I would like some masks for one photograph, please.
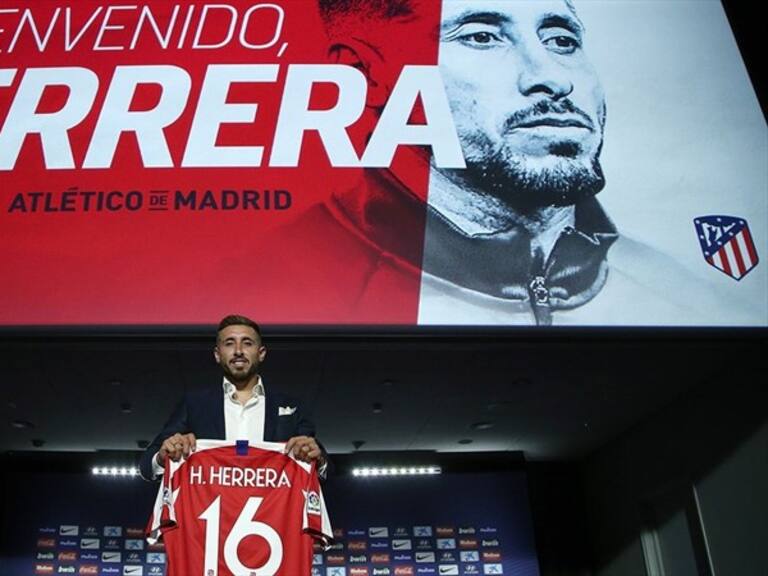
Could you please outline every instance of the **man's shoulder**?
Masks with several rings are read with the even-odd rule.
[[[637,271],[658,270],[660,264],[662,269],[671,271],[684,277],[693,277],[692,273],[684,269],[678,261],[662,251],[636,239],[622,234],[610,249],[608,259],[612,266],[637,270]]]
[[[188,406],[192,407],[201,406],[199,405],[208,406],[212,402],[223,396],[223,391],[220,382],[218,385],[196,388],[186,391],[184,395],[183,400]]]
[[[307,208],[289,221],[270,232],[270,243],[281,256],[293,253],[304,256],[311,255],[316,258],[320,257],[324,261],[336,261],[341,250],[348,257],[375,261],[381,251],[375,244],[369,242],[348,222],[335,210],[331,202],[319,202]]]
[[[302,403],[296,396],[269,388],[266,391],[266,397],[272,402],[281,406],[290,406],[294,407]]]
[[[338,322],[340,318],[356,322],[379,321],[381,314],[379,308],[386,307],[394,295],[403,294],[415,302],[420,280],[419,269],[382,247],[375,237],[369,237],[341,212],[334,209],[332,201],[311,206],[293,220],[284,224],[270,232],[269,251],[259,255],[259,286],[262,300],[276,306],[280,306],[289,315],[294,308],[302,321]],[[310,312],[296,305],[296,298],[310,293],[316,305]],[[399,311],[386,311],[395,314]]]
[[[269,237],[269,252],[260,256],[260,266],[272,278],[279,279],[281,284],[302,285],[311,288],[312,283],[329,284],[343,284],[347,289],[359,284],[364,284],[378,260],[378,254],[375,248],[362,241],[332,213],[326,203],[319,203],[311,206],[291,220],[272,230]]]
[[[675,258],[651,246],[626,236],[621,236],[608,253],[609,272],[608,280],[601,294],[595,298],[595,302],[613,300],[612,295],[623,301],[625,313],[631,310],[640,315],[638,324],[706,325],[721,324],[738,325],[754,323],[753,311],[738,295],[728,291],[714,281],[694,273]]]
[[[335,308],[348,306],[367,285],[371,276],[375,274],[380,259],[378,251],[359,237],[332,213],[327,203],[319,203],[311,206],[292,220],[271,231],[269,242],[271,250],[260,258],[260,266],[264,274],[260,284],[266,293],[314,294],[323,299],[325,304]]]
[[[625,275],[648,287],[669,288],[675,288],[674,292],[691,292],[708,291],[710,287],[708,282],[691,271],[677,259],[658,249],[630,237],[621,235],[608,253],[608,261],[612,270]]]

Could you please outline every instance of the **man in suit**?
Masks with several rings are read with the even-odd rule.
[[[285,452],[305,462],[316,461],[321,478],[325,476],[327,465],[327,454],[316,440],[314,424],[307,418],[298,400],[272,390],[267,393],[259,373],[259,367],[266,355],[259,325],[245,316],[229,315],[219,323],[214,355],[224,374],[222,388],[216,387],[186,394],[159,434],[147,448],[140,461],[141,475],[148,480],[156,480],[163,472],[168,459],[176,461],[196,450],[196,438],[259,441],[286,442]]]

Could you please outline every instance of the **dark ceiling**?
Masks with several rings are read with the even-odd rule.
[[[569,460],[584,457],[699,385],[721,381],[726,388],[735,363],[759,377],[765,370],[763,331],[672,337],[667,333],[629,336],[610,332],[599,335],[571,332],[545,338],[527,331],[516,335],[420,336],[304,336],[273,334],[263,374],[267,386],[301,397],[313,410],[319,436],[331,452],[350,453],[362,441],[360,450],[523,451],[530,460]],[[139,440],[151,440],[185,390],[205,386],[220,386],[221,377],[211,355],[211,336],[110,335],[81,337],[17,336],[5,333],[0,341],[0,409],[2,413],[1,451],[81,451],[137,449]]]

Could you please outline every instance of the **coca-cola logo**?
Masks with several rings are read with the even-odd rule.
[[[53,538],[38,538],[37,543],[37,548],[56,548],[56,540]]]

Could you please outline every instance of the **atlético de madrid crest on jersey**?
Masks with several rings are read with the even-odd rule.
[[[759,259],[747,221],[742,218],[721,215],[700,216],[693,220],[703,255],[708,264],[726,274],[737,281],[741,279],[757,266]]]

